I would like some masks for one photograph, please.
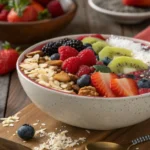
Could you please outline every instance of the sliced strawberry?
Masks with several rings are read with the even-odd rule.
[[[82,40],[87,37],[93,37],[98,38],[102,40],[106,40],[102,35],[98,34],[92,34],[94,35],[86,36],[81,36],[76,39],[78,40]]]
[[[110,83],[111,90],[119,97],[128,96],[138,95],[138,88],[136,83],[135,80],[134,80],[130,78],[123,78],[119,79],[112,79]]]
[[[139,94],[141,94],[150,93],[150,88],[140,88],[139,90]]]
[[[96,72],[91,75],[91,80],[92,84],[97,90],[100,95],[107,97],[116,97],[115,95],[110,88],[110,81],[113,79],[117,78],[118,76],[112,73],[106,73]]]

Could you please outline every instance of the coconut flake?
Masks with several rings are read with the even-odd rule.
[[[66,130],[64,131],[63,131],[59,133],[52,132],[48,133],[48,137],[49,139],[45,142],[44,143],[39,145],[39,147],[36,147],[32,150],[65,150],[66,148],[70,148],[85,142],[86,138],[84,137],[77,139],[74,140],[70,137],[66,136],[66,132],[67,133],[69,132]]]
[[[140,43],[135,42],[131,40],[123,38],[124,37],[120,37],[114,36],[113,35],[111,36],[107,39],[108,44],[112,46],[123,48],[125,48],[132,51],[133,53],[133,57],[136,59],[138,59],[144,62],[149,65],[150,65],[150,47],[149,50],[145,50],[145,48],[149,48],[146,46],[146,47],[144,46]]]

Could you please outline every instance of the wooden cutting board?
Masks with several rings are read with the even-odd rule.
[[[14,123],[14,127],[3,127],[1,123],[0,128],[0,137],[19,143],[33,149],[33,147],[37,146],[47,140],[43,137],[37,137],[27,142],[22,141],[17,135],[14,135],[19,127],[24,124],[28,124],[32,125],[37,122],[38,119],[39,121],[38,125],[34,126],[35,129],[38,130],[41,128],[46,128],[47,130],[45,131],[50,132],[67,130],[69,131],[67,135],[67,136],[71,136],[71,137],[76,139],[80,137],[84,137],[88,138],[86,143],[98,141],[114,141],[118,143],[124,144],[128,144],[131,140],[139,136],[150,134],[150,127],[149,129],[150,124],[150,120],[148,120],[140,124],[126,128],[110,131],[95,131],[93,130],[89,132],[89,129],[88,131],[84,129],[78,128],[64,124],[64,123],[57,121],[53,118],[49,116],[37,108],[34,104],[31,104],[22,110],[21,110],[19,115],[20,119],[18,122]],[[84,144],[78,147],[76,148],[81,150],[84,148]],[[42,123],[47,124],[44,126],[42,126]],[[143,150],[145,149],[141,149],[139,150]],[[150,148],[150,143],[149,146]]]

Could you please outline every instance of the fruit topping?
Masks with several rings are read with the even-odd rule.
[[[103,64],[107,66],[107,65],[113,60],[108,57],[105,57],[103,60]]]
[[[140,80],[137,82],[138,87],[141,88],[150,88],[150,79],[146,79],[144,78]]]
[[[140,60],[129,57],[123,56],[119,56],[121,57],[117,57],[112,60],[109,64],[108,66],[111,70],[113,72],[117,74],[118,74],[122,73],[127,74],[131,72],[133,72],[139,70],[143,70],[148,69],[148,65],[144,63]]]
[[[85,74],[90,74],[91,72],[91,71],[90,67],[85,65],[81,65],[77,73],[77,76],[80,77]]]
[[[43,46],[42,50],[44,54],[45,55],[50,56],[55,53],[58,53],[58,48],[62,45],[58,42],[51,42],[47,43],[47,44]]]
[[[138,95],[138,88],[136,83],[133,79],[129,78],[120,78],[122,79],[115,78],[117,79],[112,79],[110,83],[111,90],[115,93],[116,96],[120,97],[129,96]]]
[[[86,37],[82,40],[83,44],[87,43],[92,44],[102,40],[99,39],[94,37]]]
[[[77,81],[77,85],[80,87],[84,87],[90,85],[91,81],[90,75],[84,74],[86,75],[82,75]]]
[[[88,43],[84,43],[84,45],[83,43],[84,49],[89,49],[87,48],[91,49],[92,47],[92,45]]]
[[[116,75],[112,73],[106,73],[96,72],[92,74],[91,77],[91,81],[92,85],[96,88],[98,93],[102,96],[107,97],[116,97],[115,95],[110,88],[110,81],[113,79],[117,78],[117,75]]]
[[[97,55],[104,47],[109,46],[107,42],[103,41],[99,41],[92,44],[92,46],[93,48]]]
[[[140,88],[139,90],[139,94],[141,94],[150,93],[150,88]]]
[[[60,60],[64,60],[63,61],[70,57],[77,56],[78,55],[78,51],[76,49],[69,46],[61,46],[60,48],[59,46],[58,52],[60,55]]]
[[[84,47],[83,43],[79,40],[73,39],[71,39],[67,41],[62,45],[67,46],[71,46],[71,47],[76,49],[76,50],[80,51],[84,49]]]
[[[132,55],[132,51],[122,48],[114,47],[110,47],[108,46],[104,48],[99,52],[99,59],[102,60],[107,57],[110,57],[108,58],[113,59],[115,57],[122,56],[126,56],[131,57]]]
[[[55,53],[51,55],[50,58],[52,60],[59,60],[60,58],[60,54],[59,53]]]
[[[32,139],[34,137],[35,131],[33,127],[27,124],[22,125],[18,130],[17,129],[18,136],[24,140],[27,140],[25,141]]]
[[[96,64],[96,57],[94,53],[94,52],[89,49],[84,49],[86,50],[82,50],[78,55],[78,56],[80,59],[82,65],[86,65],[91,66]]]
[[[62,66],[62,70],[66,71],[68,73],[76,74],[78,70],[81,65],[80,58],[78,57],[71,57],[67,59],[63,62]]]

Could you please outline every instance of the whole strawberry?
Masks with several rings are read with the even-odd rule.
[[[12,4],[11,2],[9,7],[12,8],[9,13],[7,17],[8,22],[24,22],[33,21],[37,20],[38,16],[38,13],[36,9],[31,5],[30,4],[30,0],[25,0],[23,1],[18,0],[12,1]]]
[[[60,60],[64,60],[63,61],[70,57],[77,56],[78,55],[78,51],[75,49],[69,46],[61,46],[60,48],[59,46],[58,52],[60,55]]]
[[[19,56],[19,54],[15,49],[11,48],[9,43],[7,42],[3,45],[3,49],[1,50],[0,51],[0,75],[2,75],[6,74],[11,71],[13,71],[16,67],[16,62]]]
[[[78,55],[79,59],[80,58],[82,65],[84,65],[91,66],[96,64],[96,57],[94,53],[91,49],[84,49],[86,50],[82,50]]]

